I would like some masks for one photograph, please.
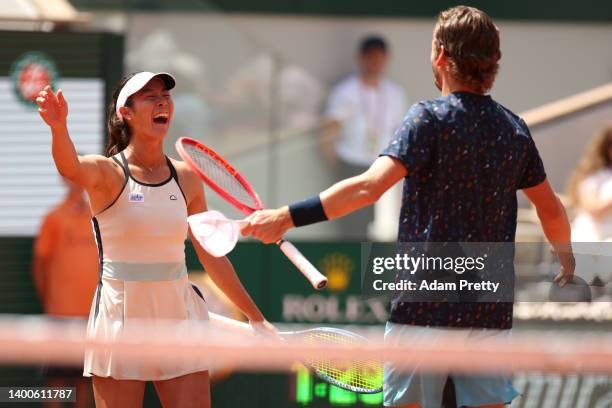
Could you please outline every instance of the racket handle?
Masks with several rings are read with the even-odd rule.
[[[281,240],[276,244],[278,244],[283,253],[288,257],[297,268],[310,282],[315,289],[320,290],[326,287],[328,282],[327,278],[316,269],[299,251],[290,241]]]

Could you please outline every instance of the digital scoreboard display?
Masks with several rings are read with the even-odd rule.
[[[291,387],[293,388],[291,394],[295,403],[300,406],[317,407],[338,407],[342,406],[363,407],[382,406],[383,398],[382,392],[374,394],[360,394],[342,389],[318,379],[310,370],[301,365],[296,365],[293,369]]]

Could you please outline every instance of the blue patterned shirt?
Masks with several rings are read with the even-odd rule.
[[[517,210],[516,190],[535,186],[544,181],[546,176],[542,161],[527,126],[523,120],[488,96],[462,92],[454,92],[433,100],[422,101],[412,106],[390,144],[381,154],[395,158],[404,164],[408,172],[404,185],[398,237],[398,242],[513,242],[515,238]],[[507,328],[512,326],[512,303],[449,303],[401,302],[392,304],[390,320],[399,323],[432,326]]]

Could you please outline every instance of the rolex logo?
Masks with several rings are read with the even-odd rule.
[[[345,291],[350,283],[350,276],[354,266],[353,262],[350,257],[343,253],[335,252],[325,256],[319,264],[322,270],[328,278],[328,290],[335,292]]]

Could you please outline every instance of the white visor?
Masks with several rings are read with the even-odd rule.
[[[140,90],[151,80],[155,77],[160,77],[164,82],[168,90],[174,88],[176,82],[173,76],[168,73],[163,72],[159,73],[145,72],[139,72],[130,78],[120,91],[116,104],[116,114],[122,120],[122,116],[119,109],[124,106],[128,98]]]

